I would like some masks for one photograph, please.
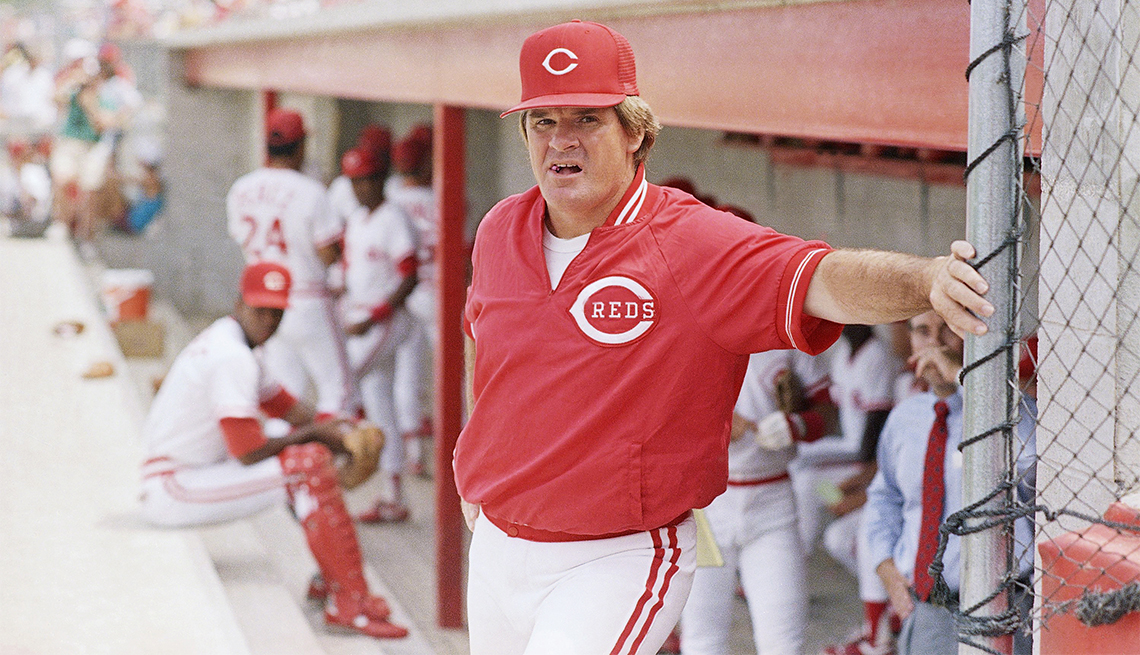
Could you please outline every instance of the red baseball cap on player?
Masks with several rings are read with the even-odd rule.
[[[274,262],[260,261],[247,266],[243,272],[241,279],[241,293],[243,301],[248,307],[285,309],[288,305],[289,292],[291,285],[291,277],[287,269],[283,266]]]
[[[297,111],[286,109],[273,109],[267,114],[265,124],[267,145],[272,146],[285,146],[298,142],[306,136],[303,118]]]
[[[432,135],[430,127],[422,126],[411,132],[405,139],[396,143],[392,155],[393,164],[398,172],[406,174],[418,170],[428,161],[432,148]]]
[[[520,52],[520,68],[522,91],[520,104],[504,112],[501,117],[521,110],[546,107],[610,107],[621,103],[626,97],[639,95],[636,82],[636,70],[633,50],[623,35],[601,24],[576,20],[539,31],[526,39]]]
[[[380,168],[379,160],[373,150],[358,147],[348,151],[343,155],[341,163],[342,174],[351,179],[367,177],[376,174]]]
[[[376,152],[386,152],[390,151],[392,142],[392,136],[391,132],[388,128],[378,124],[369,124],[363,128],[357,140],[356,147],[369,150]]]

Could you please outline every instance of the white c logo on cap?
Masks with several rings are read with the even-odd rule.
[[[268,271],[262,280],[265,288],[270,291],[281,291],[285,289],[286,285],[286,280],[284,275],[276,271]]]
[[[542,66],[549,72],[554,75],[563,75],[575,69],[578,65],[576,62],[578,58],[576,54],[565,48],[559,47],[550,51],[542,63]],[[552,68],[550,62],[553,56],[559,53],[565,53],[572,61],[569,65],[562,69],[556,70]]]

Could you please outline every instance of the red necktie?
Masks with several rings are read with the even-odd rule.
[[[933,586],[933,580],[928,570],[937,551],[939,539],[939,528],[943,514],[945,490],[944,465],[948,433],[946,420],[950,410],[945,401],[940,400],[934,405],[935,417],[928,439],[923,475],[922,513],[914,573],[914,590],[919,600],[924,602],[928,600]]]

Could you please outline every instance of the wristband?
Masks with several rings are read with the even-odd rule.
[[[806,410],[802,412],[788,415],[788,420],[793,432],[793,437],[796,441],[807,442],[813,442],[825,436],[826,426],[823,418],[816,410]]]

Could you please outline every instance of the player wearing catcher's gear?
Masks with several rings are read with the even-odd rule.
[[[834,411],[827,394],[828,378],[824,361],[793,350],[752,354],[733,414],[733,427],[728,452],[728,488],[704,510],[726,563],[723,567],[697,569],[689,598],[682,613],[682,655],[726,655],[738,572],[747,599],[757,653],[798,655],[802,649],[807,616],[807,587],[804,560],[798,534],[795,501],[787,467],[797,449],[791,438],[778,450],[759,445],[757,427],[764,418],[778,414],[785,424],[819,424],[812,437],[822,435],[824,424],[834,421]],[[789,378],[799,380],[803,388],[790,389]]]
[[[217,320],[178,355],[153,402],[143,428],[147,458],[143,466],[142,514],[153,525],[178,527],[201,525],[248,517],[278,503],[288,503],[297,518],[328,587],[325,623],[380,638],[406,637],[407,629],[387,621],[390,611],[384,598],[370,594],[363,575],[361,551],[338,484],[332,453],[346,452],[342,440],[346,425],[343,421],[314,422],[314,409],[291,395],[265,375],[261,347],[276,331],[289,298],[290,278],[288,271],[277,263],[261,262],[246,267],[233,315]],[[262,414],[283,418],[297,428],[285,437],[266,439],[259,419]]]
[[[365,415],[387,435],[399,435],[394,405],[395,351],[408,337],[414,323],[403,304],[417,283],[415,243],[406,218],[394,204],[385,200],[383,188],[389,167],[388,154],[353,148],[342,157],[342,173],[350,179],[360,207],[348,218],[345,238],[346,288],[342,306],[348,338],[347,346]],[[374,506],[359,517],[365,523],[406,521],[409,513],[403,501],[402,485],[405,451],[404,441],[397,436],[386,440],[381,460],[388,497],[378,499]]]
[[[424,469],[424,441],[431,436],[431,423],[423,404],[428,368],[436,339],[436,248],[438,240],[438,215],[432,181],[432,128],[426,125],[418,125],[395,145],[392,154],[392,164],[396,172],[397,183],[391,186],[390,198],[408,219],[417,244],[417,285],[406,301],[413,323],[411,336],[396,350],[395,399],[398,423],[408,449],[409,470],[421,474]]]
[[[648,105],[638,97],[633,51],[623,36],[600,24],[574,21],[540,31],[527,39],[521,50],[522,102],[506,113],[518,112],[537,187],[498,203],[481,222],[474,247],[472,283],[467,304],[472,409],[455,451],[455,476],[472,535],[468,596],[469,638],[473,654],[655,653],[677,622],[691,586],[695,565],[693,508],[705,506],[726,489],[728,441],[732,410],[752,352],[796,348],[814,355],[833,343],[845,322],[878,323],[917,313],[935,303],[960,329],[985,330],[969,310],[988,316],[994,309],[977,292],[985,282],[962,258],[974,256],[969,243],[956,244],[953,256],[927,259],[892,253],[838,251],[742,221],[679,192],[647,183],[644,164],[660,126]]]
[[[303,398],[311,380],[317,392],[316,409],[324,416],[343,413],[353,393],[343,335],[328,286],[328,267],[339,258],[344,226],[329,210],[323,185],[299,172],[304,160],[306,131],[301,116],[296,111],[280,109],[271,111],[266,119],[267,164],[235,181],[227,197],[228,230],[240,245],[247,264],[265,259],[287,266],[295,282],[290,298],[290,309],[274,338],[266,346],[266,363],[273,375],[293,394]]]

